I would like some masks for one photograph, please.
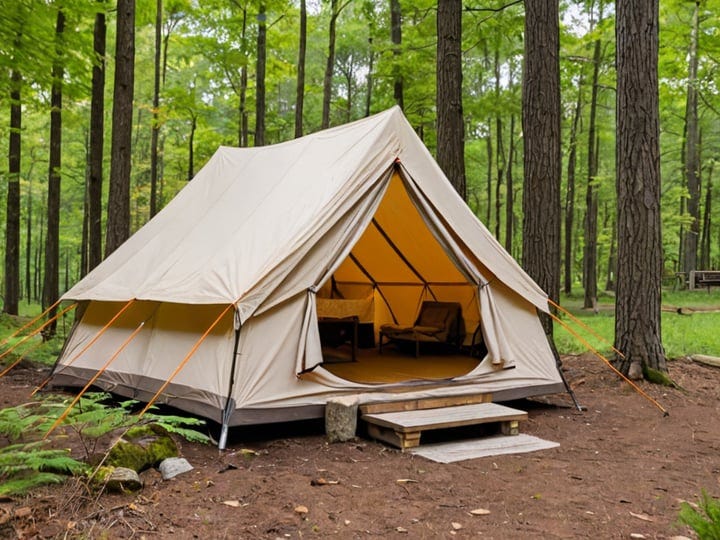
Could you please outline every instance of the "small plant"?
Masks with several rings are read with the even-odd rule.
[[[72,399],[62,396],[52,395],[18,406],[0,410],[0,433],[16,444],[0,449],[0,494],[5,495],[23,493],[39,485],[64,481],[68,475],[82,475],[91,471],[87,464],[97,452],[98,447],[107,448],[108,437],[124,432],[135,426],[157,424],[167,431],[193,442],[209,443],[209,437],[191,428],[204,425],[204,421],[195,418],[149,413],[140,418],[132,413],[138,402],[131,400],[115,403],[107,392],[86,393],[69,412],[51,438],[47,437],[49,430],[67,409]],[[72,457],[69,449],[57,449],[58,443],[82,449],[83,457]],[[75,444],[69,444],[68,436],[75,439]]]
[[[694,530],[700,540],[720,540],[720,500],[714,498],[709,495],[703,489],[701,497],[701,500],[697,509],[686,502],[682,503],[679,515],[679,522],[689,526]]]

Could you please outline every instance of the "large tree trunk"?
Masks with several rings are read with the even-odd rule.
[[[466,199],[466,184],[464,154],[464,125],[462,101],[462,60],[461,55],[462,7],[461,0],[440,0],[438,4],[437,21],[437,57],[436,61],[437,75],[437,162],[461,197]]]
[[[83,273],[90,271],[102,261],[102,196],[104,141],[104,102],[105,80],[106,23],[103,0],[97,0],[99,11],[95,14],[94,32],[93,36],[95,59],[93,66],[92,79],[89,145],[89,170],[87,194],[88,228],[88,266],[83,269]]]
[[[55,58],[53,62],[52,73],[50,133],[49,169],[48,180],[47,205],[47,231],[45,249],[45,258],[43,300],[42,304],[44,309],[54,304],[59,297],[59,237],[61,182],[62,119],[62,84],[64,69],[62,58],[64,52],[63,37],[65,22],[65,16],[63,10],[59,8],[56,21],[55,44]],[[52,321],[44,330],[43,335],[47,338],[53,336],[56,331],[56,321]],[[47,315],[52,318],[55,314],[56,308],[50,311]]]
[[[569,136],[569,149],[567,169],[567,187],[565,200],[564,239],[564,283],[563,290],[566,294],[570,294],[572,290],[572,286],[574,266],[573,233],[575,210],[575,184],[577,157],[577,137],[579,120],[581,115],[583,87],[583,77],[581,76],[578,86],[578,94]]]
[[[616,4],[617,126],[616,155],[618,219],[618,253],[615,336],[615,346],[626,355],[619,363],[619,370],[633,378],[641,378],[645,367],[666,371],[666,361],[661,339],[661,291],[663,248],[661,239],[658,74],[658,0],[619,0]]]
[[[686,107],[685,179],[688,192],[687,211],[690,222],[685,232],[683,240],[683,272],[689,272],[697,269],[697,259],[700,216],[700,195],[701,191],[699,169],[700,169],[699,156],[698,98],[697,85],[698,56],[699,2],[695,2],[689,49],[689,60]]]
[[[303,136],[303,117],[304,101],[305,79],[305,66],[307,39],[307,21],[306,0],[300,0],[300,18],[299,41],[298,64],[295,111],[295,138]]]
[[[114,90],[113,95],[113,114],[111,160],[106,241],[106,256],[112,253],[130,236],[130,178],[132,153],[131,142],[132,134],[135,34],[135,0],[117,0],[117,19]]]
[[[527,272],[556,303],[559,298],[560,268],[560,117],[559,37],[558,0],[525,0],[525,65],[523,83],[524,177],[523,206],[524,213],[523,230],[523,265]],[[544,323],[547,334],[552,332],[551,325],[546,319]]]
[[[254,146],[261,146],[265,145],[266,89],[265,85],[266,63],[267,45],[266,41],[267,37],[267,16],[265,2],[259,4],[257,46],[256,71],[256,118]]]
[[[391,22],[391,39],[393,46],[393,66],[392,70],[393,74],[393,92],[395,103],[404,109],[404,93],[402,72],[398,63],[401,58],[402,52],[401,46],[402,42],[402,16],[400,0],[390,0]]]
[[[159,144],[160,122],[159,117],[162,50],[162,36],[163,14],[162,0],[156,0],[155,39],[154,64],[153,114],[152,119],[151,142],[151,159],[150,182],[151,186],[150,195],[150,217],[152,218],[158,211],[157,197],[159,152]]]
[[[6,217],[5,246],[5,280],[3,312],[14,315],[18,314],[20,289],[19,262],[20,226],[20,185],[22,112],[21,95],[22,77],[17,68],[13,68],[11,75],[10,108],[10,129],[8,153],[8,183]]]

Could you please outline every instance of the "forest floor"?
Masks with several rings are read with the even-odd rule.
[[[649,538],[695,537],[691,531],[677,522],[681,501],[697,502],[702,489],[714,496],[720,495],[720,384],[720,370],[681,359],[670,362],[670,374],[681,390],[641,382],[640,387],[669,411],[668,417],[590,355],[564,357],[564,371],[585,411],[577,411],[566,394],[513,404],[530,412],[520,431],[559,443],[560,447],[531,453],[496,456],[443,465],[360,437],[354,442],[330,444],[325,440],[321,423],[302,423],[270,430],[235,431],[229,449],[219,454],[216,447],[182,442],[182,454],[195,469],[165,482],[155,469],[141,473],[145,487],[136,494],[95,494],[81,490],[79,481],[35,490],[31,495],[0,500],[0,537],[43,538],[325,538],[567,538]],[[0,407],[26,402],[30,390],[46,375],[40,367],[25,364],[0,380]]]

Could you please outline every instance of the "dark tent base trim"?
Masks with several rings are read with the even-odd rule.
[[[277,423],[323,418],[325,413],[324,403],[300,406],[259,408],[239,408],[231,413],[228,423],[229,427]],[[363,395],[363,403],[374,403],[386,401],[400,401],[416,399],[430,390],[451,386],[455,389],[460,383],[436,380],[438,381],[404,386],[400,384],[391,387],[384,386],[377,391],[349,392],[338,391],[336,395],[353,393]],[[222,409],[213,407],[207,404],[178,396],[198,393],[191,388],[183,385],[170,384],[156,403],[176,408],[221,424],[223,413]],[[492,393],[492,402],[508,401],[541,395],[567,393],[563,382],[559,382],[499,390]],[[53,376],[51,388],[80,388],[97,372],[88,369],[69,367]],[[110,382],[101,378],[95,382],[95,387],[113,394],[147,403],[154,396],[154,391],[141,389],[124,384]],[[460,393],[470,395],[487,393],[475,388],[477,384],[462,383],[462,386],[468,386],[468,391]],[[144,379],[148,384],[157,389],[162,385],[163,381]],[[218,397],[218,402],[225,403],[226,397]]]

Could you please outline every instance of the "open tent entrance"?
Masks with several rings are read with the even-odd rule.
[[[361,383],[398,383],[421,380],[445,380],[466,375],[478,366],[485,356],[482,334],[478,289],[457,267],[448,251],[433,233],[412,198],[398,168],[392,175],[378,208],[362,235],[349,254],[317,293],[316,302],[319,330],[323,352],[323,367],[340,378]],[[411,336],[421,313],[438,318],[439,306],[456,305],[459,311],[458,331],[449,340],[447,335],[433,336],[428,334],[424,340],[392,339],[397,335],[383,330],[388,328],[407,329],[407,336]]]

